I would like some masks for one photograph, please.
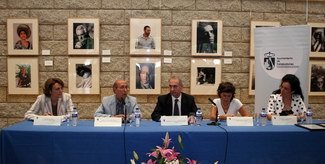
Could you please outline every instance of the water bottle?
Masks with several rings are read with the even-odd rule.
[[[308,124],[312,124],[313,120],[312,116],[313,118],[313,113],[310,106],[309,106],[306,113],[306,123]]]
[[[267,114],[265,108],[262,108],[260,115],[260,122],[261,126],[266,126],[267,122]]]
[[[71,114],[72,120],[72,124],[73,126],[77,126],[78,122],[78,112],[76,107],[74,106]]]
[[[141,121],[141,112],[139,108],[136,108],[134,112],[135,122],[136,127],[140,127]]]
[[[203,118],[202,116],[202,112],[200,108],[197,108],[196,114],[195,115],[196,123],[199,127],[200,126]]]

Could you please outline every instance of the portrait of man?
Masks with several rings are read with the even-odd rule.
[[[325,35],[324,37],[325,28],[312,27],[311,38],[311,52],[325,52]]]
[[[73,23],[73,48],[76,49],[94,49],[94,23]]]
[[[311,70],[310,85],[310,91],[313,92],[325,92],[325,87],[324,83],[325,79],[325,65],[312,64],[311,66]]]
[[[136,64],[136,69],[137,73],[136,74],[136,89],[155,89],[155,83],[154,79],[155,75],[155,69],[154,71],[155,65],[155,63],[140,63]]]
[[[215,68],[207,67],[198,67],[197,69],[197,73],[196,84],[199,85],[211,84],[215,84]]]
[[[155,49],[155,43],[154,39],[151,35],[151,27],[149,25],[145,25],[147,26],[144,26],[143,30],[143,34],[142,34],[139,36],[138,37],[135,44],[135,48],[138,49]]]
[[[130,49],[130,54],[157,54],[155,55],[161,54],[161,27],[162,29],[161,23],[161,19],[154,19],[134,18],[130,18],[130,45],[129,43]]]
[[[196,36],[197,42],[197,47],[196,52],[199,53],[217,53],[217,44],[218,38],[217,40],[218,34],[218,22],[197,22],[197,38]]]
[[[76,75],[77,73],[76,82],[76,88],[92,88],[92,64],[88,65],[82,64],[76,64]]]
[[[15,23],[14,26],[15,28],[16,26],[16,34],[14,41],[14,49],[19,50],[29,50],[33,49],[31,36],[32,34],[32,29],[31,31],[32,24],[19,24]]]
[[[16,80],[16,87],[19,88],[31,88],[31,65],[27,64],[17,64],[16,67],[17,68],[16,71],[16,76],[15,74]]]

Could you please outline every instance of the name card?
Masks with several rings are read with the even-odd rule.
[[[39,125],[54,126],[60,126],[63,118],[62,116],[36,116],[34,119],[33,125]]]
[[[122,118],[118,117],[95,117],[94,122],[94,126],[97,127],[121,127],[122,125]]]
[[[162,116],[161,119],[161,126],[177,126],[188,125],[188,117],[186,116]]]
[[[272,116],[272,125],[293,125],[297,124],[297,117],[295,116]]]
[[[253,117],[227,117],[227,126],[253,126]]]

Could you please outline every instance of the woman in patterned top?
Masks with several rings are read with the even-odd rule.
[[[304,99],[300,85],[300,81],[299,80],[295,75],[291,74],[287,74],[282,78],[280,86],[280,89],[274,91],[270,96],[267,107],[268,119],[271,120],[273,114],[274,115],[285,116],[292,115],[297,116],[297,120],[298,119],[304,118],[306,110],[305,104],[304,103]]]

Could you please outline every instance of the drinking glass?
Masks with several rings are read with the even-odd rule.
[[[72,112],[73,111],[69,110],[67,112],[66,125],[69,126],[70,126],[71,123],[70,123],[72,120]]]

